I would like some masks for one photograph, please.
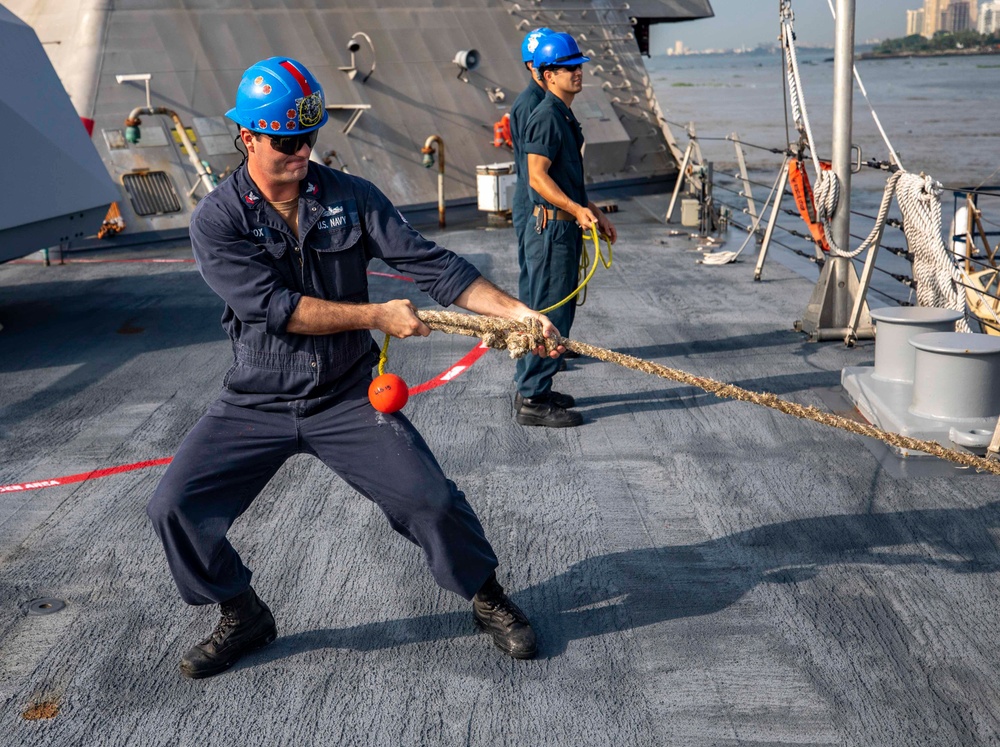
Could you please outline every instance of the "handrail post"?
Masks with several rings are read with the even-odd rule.
[[[688,144],[681,163],[674,189],[665,218],[665,223],[670,223],[672,219],[673,214],[680,191],[686,178],[686,171],[691,159],[693,151],[694,142],[692,139]]]
[[[756,208],[748,175],[746,164],[745,155],[738,133],[734,132],[730,137],[734,144],[737,158],[740,170],[740,174],[744,187],[744,195],[747,201],[749,214],[753,220],[757,218]]]
[[[782,200],[789,176],[789,164],[790,156],[786,155],[782,163],[771,212],[756,264],[754,276],[754,281],[760,281],[762,270],[777,220]]]

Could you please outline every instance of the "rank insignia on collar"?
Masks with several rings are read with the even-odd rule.
[[[317,195],[319,191],[319,188],[317,184],[311,182],[307,182],[305,193],[309,195]]]
[[[251,190],[244,195],[243,199],[246,205],[250,207],[254,207],[261,199],[260,195]]]

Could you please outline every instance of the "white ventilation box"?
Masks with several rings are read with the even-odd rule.
[[[514,162],[506,162],[476,166],[478,210],[489,212],[506,212],[511,210],[513,195],[517,179]]]

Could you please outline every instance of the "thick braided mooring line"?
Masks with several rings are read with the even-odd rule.
[[[694,386],[721,398],[730,398],[763,406],[791,415],[882,441],[894,447],[927,453],[963,466],[1000,475],[1000,462],[946,448],[936,442],[912,438],[889,432],[868,424],[824,412],[812,406],[805,406],[783,400],[773,394],[757,392],[692,374],[631,356],[566,338],[555,340],[542,337],[540,325],[506,320],[494,317],[437,311],[420,310],[418,317],[432,329],[449,333],[481,338],[488,347],[509,352],[512,358],[520,358],[542,343],[549,350],[560,344],[577,353],[666,379]]]

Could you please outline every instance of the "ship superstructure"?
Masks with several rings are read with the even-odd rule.
[[[546,26],[572,33],[592,60],[584,90],[573,107],[585,130],[588,177],[592,183],[638,185],[672,180],[678,167],[671,137],[662,118],[640,55],[647,51],[650,24],[712,16],[708,0],[578,2],[570,0],[444,2],[417,0],[359,5],[342,0],[233,3],[220,0],[198,3],[84,0],[10,1],[7,6],[37,31],[80,116],[93,122],[93,142],[123,194],[119,204],[128,232],[166,232],[186,230],[191,207],[215,181],[239,164],[235,124],[225,118],[242,71],[256,60],[275,54],[294,56],[314,71],[324,88],[331,120],[321,133],[314,156],[378,184],[397,205],[413,209],[438,202],[437,180],[426,170],[420,147],[434,134],[446,144],[445,198],[449,204],[475,201],[477,165],[511,161],[510,149],[494,146],[494,127],[529,80],[519,57],[520,42],[529,29]],[[170,114],[142,116],[138,134],[124,123],[135,107],[164,108]]]

